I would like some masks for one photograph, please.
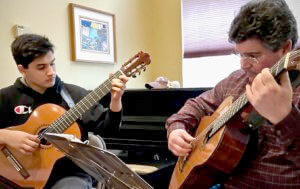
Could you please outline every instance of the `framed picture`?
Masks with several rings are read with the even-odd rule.
[[[76,61],[91,62],[112,63],[116,63],[115,32],[115,24],[114,15],[112,14],[90,8],[70,3],[69,5],[71,29],[72,60]]]

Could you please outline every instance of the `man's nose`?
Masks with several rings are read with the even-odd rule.
[[[246,59],[242,57],[241,56],[240,62],[241,68],[244,69],[248,69],[252,67],[252,64],[248,61],[246,60],[248,59]]]
[[[54,75],[55,73],[55,68],[53,66],[49,66],[47,70],[47,75]]]

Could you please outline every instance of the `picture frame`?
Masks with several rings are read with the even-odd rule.
[[[116,51],[115,28],[115,16],[112,14],[91,8],[71,3],[69,4],[70,18],[70,22],[72,58],[73,61],[91,62],[95,62],[115,64],[116,62]]]

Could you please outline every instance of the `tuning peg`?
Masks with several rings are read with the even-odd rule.
[[[138,75],[141,75],[141,71],[137,72],[140,74]]]
[[[143,71],[145,72],[146,71],[146,67],[144,67]]]
[[[134,74],[131,76],[134,78],[136,78],[136,75]]]

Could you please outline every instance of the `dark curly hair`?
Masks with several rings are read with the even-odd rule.
[[[15,61],[17,65],[21,65],[25,68],[28,68],[28,65],[36,58],[41,57],[45,55],[50,51],[53,52],[53,48],[54,48],[53,44],[50,42],[48,38],[35,34],[24,34],[19,36],[15,39],[11,45],[11,50]]]
[[[234,19],[231,24],[229,35],[229,42],[239,43],[244,41],[250,38],[255,37],[261,40],[265,47],[273,51],[276,51],[283,47],[286,41],[290,39],[292,42],[292,47],[294,48],[298,38],[297,27],[296,19],[295,18],[288,6],[284,0],[252,0],[241,8],[238,14]]]

